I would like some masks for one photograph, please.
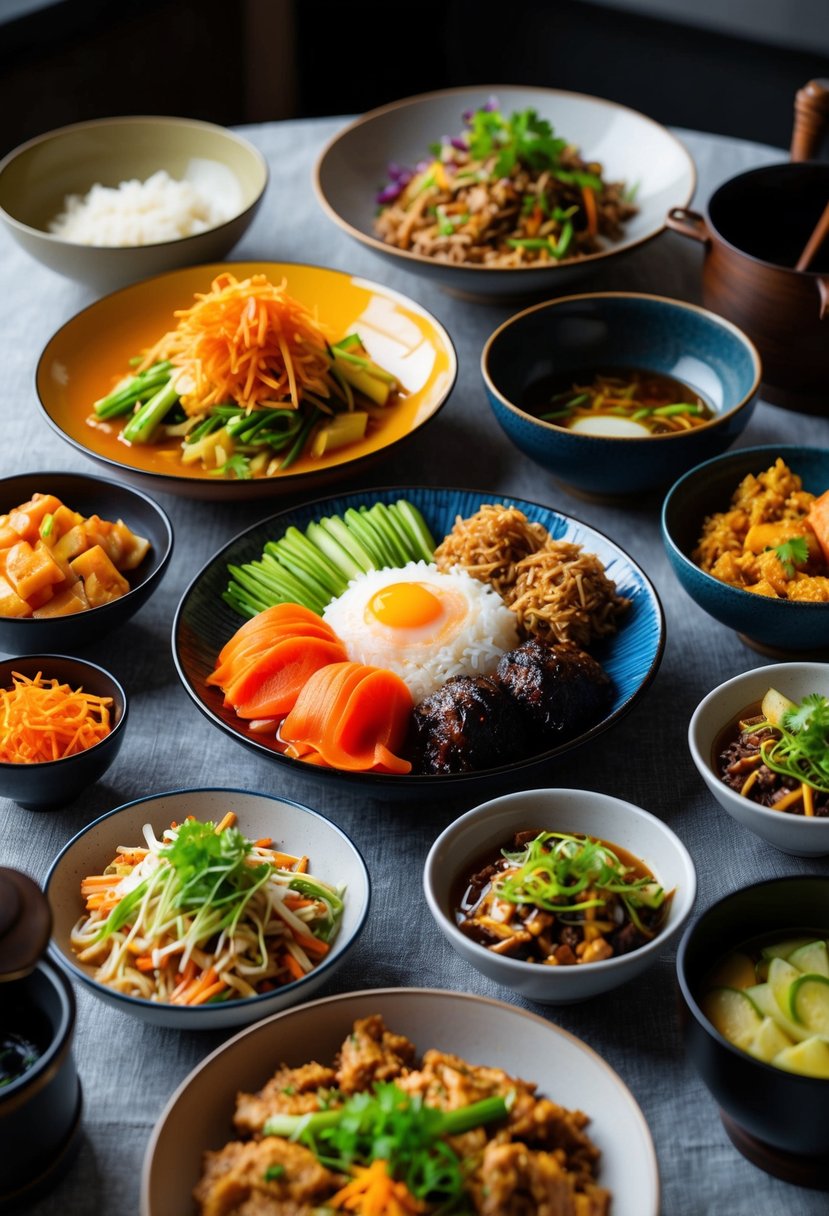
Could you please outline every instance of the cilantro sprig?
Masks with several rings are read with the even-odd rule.
[[[766,766],[776,773],[806,784],[819,791],[829,793],[829,698],[817,693],[807,695],[801,702],[783,713],[780,723],[772,726],[779,737],[765,739],[761,745],[761,755]],[[773,724],[765,723],[755,728],[759,730],[764,726]]]
[[[562,153],[567,146],[567,140],[555,137],[550,122],[539,117],[535,109],[529,107],[522,111],[513,113],[508,119],[497,109],[478,109],[469,116],[467,140],[471,157],[477,160],[485,160],[497,154],[494,173],[498,177],[508,177],[519,162],[537,170],[557,168]]]
[[[796,567],[805,565],[809,559],[809,552],[808,543],[805,536],[796,536],[775,547],[774,551],[784,567],[787,577],[793,578]]]

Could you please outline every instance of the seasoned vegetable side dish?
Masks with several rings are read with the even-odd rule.
[[[549,377],[528,386],[521,407],[542,420],[578,433],[624,438],[646,438],[652,436],[680,434],[703,425],[715,416],[698,392],[672,377],[644,369],[621,367],[613,369]]]
[[[716,769],[724,783],[736,792],[764,807],[809,817],[829,817],[829,698],[814,692],[797,704],[775,689],[769,689],[759,706],[749,707],[719,738],[716,745]]]
[[[226,602],[250,618],[223,647],[207,683],[223,690],[224,704],[249,723],[249,729],[295,759],[352,771],[440,774],[466,772],[509,763],[553,747],[601,720],[612,697],[612,683],[600,663],[583,649],[612,634],[628,606],[598,559],[576,544],[555,540],[516,509],[489,503],[468,520],[460,520],[437,548],[422,515],[412,504],[400,499],[322,519],[268,544],[261,559],[231,569]]]
[[[829,941],[824,935],[806,930],[801,936],[753,941],[726,956],[712,970],[700,1003],[703,1011],[718,1031],[736,1047],[773,1066],[804,1075],[829,1079]]]
[[[537,1094],[535,1084],[508,1075],[496,1066],[477,1065],[434,1048],[418,1059],[414,1043],[387,1028],[379,1014],[356,1021],[331,1065],[311,1061],[296,1067],[281,1066],[257,1094],[239,1093],[233,1122],[238,1138],[204,1155],[203,1172],[193,1193],[201,1216],[239,1216],[260,1211],[272,1216],[308,1216],[347,1211],[362,1216],[452,1213],[488,1216],[523,1216],[527,1212],[583,1216],[609,1216],[612,1194],[597,1182],[600,1153],[586,1131],[590,1118]]]
[[[125,574],[137,568],[149,551],[149,541],[137,535],[121,520],[114,522],[103,520],[96,514],[86,518],[63,503],[53,494],[35,493],[29,501],[0,516],[0,616],[45,618],[73,614],[119,599],[131,589]]]
[[[303,453],[317,458],[366,436],[375,418],[400,398],[397,379],[369,358],[357,333],[350,333],[333,342],[314,312],[288,294],[286,280],[276,285],[259,273],[239,282],[229,270],[216,277],[207,293],[197,293],[192,307],[175,311],[176,326],[135,359],[135,372],[122,380],[107,396],[95,402],[89,425],[118,430],[121,442],[132,445],[161,444],[169,454],[171,466],[199,464],[212,475],[243,479],[276,475],[291,466]]]
[[[501,268],[556,264],[602,251],[606,242],[621,239],[625,224],[637,211],[624,183],[604,181],[600,163],[586,162],[566,139],[556,137],[549,122],[530,108],[507,117],[499,111],[497,99],[492,98],[481,109],[465,112],[463,134],[431,145],[428,159],[413,167],[389,166],[389,181],[376,197],[379,208],[374,224],[375,232],[388,244],[438,261]]]
[[[94,695],[38,673],[32,678],[13,671],[11,689],[0,689],[0,762],[29,764],[59,760],[86,750],[104,739],[112,729],[111,707],[113,698]]]
[[[774,465],[758,475],[747,475],[734,492],[729,510],[708,516],[692,558],[704,571],[735,587],[768,597],[807,602],[829,602],[829,490],[818,497],[802,489],[802,479],[779,458]]]
[[[273,848],[270,840],[249,841],[235,825],[236,815],[229,811],[219,824],[189,819],[164,831],[159,840],[149,824],[144,827],[145,844],[120,846],[101,874],[84,877],[80,888],[87,910],[73,928],[69,942],[79,962],[95,966],[94,979],[123,994],[157,1002],[194,1006],[252,997],[302,978],[328,954],[341,924],[344,892],[308,873],[308,857],[294,857]]]
[[[477,863],[475,869],[461,877],[455,903],[455,921],[465,934],[491,951],[527,962],[551,966],[584,965],[628,953],[651,941],[664,927],[673,894],[664,890],[644,863],[616,845],[586,836],[547,831],[527,830],[516,833],[509,845]]]

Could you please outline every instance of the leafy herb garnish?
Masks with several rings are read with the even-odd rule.
[[[809,556],[808,542],[804,536],[796,536],[773,548],[775,553],[783,565],[788,578],[794,577],[795,567],[804,565],[808,562]]]
[[[528,108],[514,114],[508,119],[498,110],[477,109],[470,117],[468,138],[470,155],[475,159],[484,160],[497,153],[494,175],[498,177],[508,176],[519,162],[536,169],[552,168],[557,165],[561,154],[567,146],[567,140],[554,137],[553,130],[549,122],[539,117],[536,109]]]
[[[820,791],[829,793],[829,698],[813,692],[805,697],[801,702],[785,712],[779,724],[763,723],[756,727],[758,731],[769,725],[780,737],[766,740],[761,745],[761,755],[766,766],[773,771],[808,785]]]
[[[393,1082],[378,1082],[371,1092],[356,1092],[338,1108],[305,1115],[274,1115],[263,1127],[263,1135],[290,1137],[309,1147],[321,1162],[331,1168],[347,1173],[376,1161],[385,1161],[392,1176],[403,1183],[412,1195],[431,1204],[450,1204],[463,1194],[465,1182],[464,1164],[445,1139],[505,1117],[511,1104],[509,1098],[493,1096],[457,1109],[446,1111],[426,1105],[421,1094],[407,1094]]]

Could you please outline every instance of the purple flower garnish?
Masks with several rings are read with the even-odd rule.
[[[463,112],[462,117],[464,123],[469,124],[471,123],[474,116],[475,111],[472,109],[468,109]]]
[[[407,174],[411,177],[411,170],[394,162],[389,162],[386,170],[391,181],[399,181],[403,176]]]
[[[500,107],[498,98],[494,95],[491,94],[484,106],[482,107],[485,112],[493,112],[499,110]]]
[[[468,144],[462,137],[453,137],[450,141],[451,145],[456,149],[464,152],[468,150]]]

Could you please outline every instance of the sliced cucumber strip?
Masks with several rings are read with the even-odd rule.
[[[802,975],[791,984],[790,1001],[792,1013],[795,1020],[805,1026],[811,1033],[829,1035],[829,978],[821,975]]]
[[[772,1061],[775,1066],[804,1075],[829,1079],[829,1044],[823,1038],[813,1037],[783,1049]]]
[[[754,1004],[744,991],[727,987],[719,987],[708,990],[701,1004],[702,1010],[718,1031],[731,1043],[744,1049],[756,1036],[760,1028],[762,1020],[761,1015]]]
[[[774,1059],[780,1052],[793,1045],[791,1039],[785,1032],[770,1016],[765,1016],[762,1021],[752,1041],[748,1044],[747,1049],[750,1054],[766,1063],[772,1063]]]
[[[774,996],[768,983],[762,983],[746,990],[746,994],[760,1011],[763,1016],[771,1017],[774,1021],[787,1035],[794,1042],[801,1041],[809,1037],[809,1032],[805,1027],[796,1023],[783,1012]]]
[[[806,974],[825,976],[829,980],[829,951],[825,940],[816,940],[806,945],[799,947],[788,956],[788,962]]]
[[[418,557],[429,562],[433,561],[436,544],[421,512],[409,500],[399,499],[392,506],[394,513],[406,530]]]

